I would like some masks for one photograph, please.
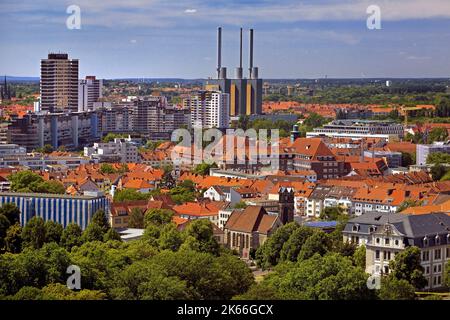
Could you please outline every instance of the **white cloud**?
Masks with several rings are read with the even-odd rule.
[[[255,4],[246,3],[241,5],[224,0],[215,1],[213,6],[210,1],[202,0],[188,0],[177,2],[162,0],[112,0],[106,1],[76,0],[76,4],[80,6],[84,24],[110,27],[115,26],[123,27],[138,26],[164,27],[182,25],[186,22],[186,14],[196,14],[196,18],[199,23],[205,22],[238,25],[252,24],[262,22],[281,23],[311,21],[365,21],[368,17],[366,10],[369,5],[376,4],[381,7],[381,17],[383,21],[398,21],[412,19],[450,18],[450,0],[305,0],[301,3],[297,0],[282,0],[266,1]],[[61,14],[64,18],[66,6],[73,4],[74,0],[64,0],[63,4],[55,6],[53,1],[47,0],[2,0],[0,4],[0,13],[17,13],[18,20],[33,14],[42,17],[43,24],[61,8]],[[44,13],[51,10],[52,15]]]

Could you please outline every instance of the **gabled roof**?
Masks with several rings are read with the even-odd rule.
[[[311,157],[311,160],[318,160],[318,157],[333,157],[334,159],[334,154],[330,150],[320,138],[298,138],[291,144],[290,148],[292,148],[295,153]]]
[[[224,228],[225,229],[249,233],[256,232],[264,234],[268,234],[270,232],[278,218],[277,216],[273,215],[269,215],[263,207],[259,206],[248,206],[242,211],[234,210],[230,216]]]

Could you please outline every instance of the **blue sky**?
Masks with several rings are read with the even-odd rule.
[[[232,0],[107,0],[0,0],[0,74],[23,76],[38,76],[40,59],[45,58],[48,52],[68,52],[71,57],[80,59],[80,77],[91,74],[103,78],[132,77],[165,77],[204,78],[215,75],[216,61],[216,27],[223,26],[223,65],[228,67],[228,73],[233,74],[238,62],[239,28],[255,28],[255,65],[259,66],[261,78],[274,78],[361,77],[450,77],[450,0],[280,0],[276,1]],[[367,7],[374,4],[381,8],[382,30],[370,30],[366,28]],[[81,30],[66,29],[67,10],[68,5],[78,5],[81,10]],[[247,69],[247,48],[248,32],[244,36],[244,69]]]

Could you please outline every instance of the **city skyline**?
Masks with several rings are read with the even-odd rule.
[[[255,64],[259,66],[261,78],[368,78],[391,77],[448,77],[450,73],[447,57],[450,50],[450,2],[441,0],[384,1],[324,0],[299,2],[287,0],[278,2],[268,1],[200,1],[192,0],[174,3],[135,0],[130,2],[110,1],[103,3],[82,0],[77,3],[81,10],[81,30],[68,30],[65,23],[69,15],[65,10],[74,3],[66,1],[51,5],[48,0],[28,1],[5,1],[0,4],[1,15],[0,28],[5,31],[1,37],[2,42],[8,44],[0,54],[0,74],[38,77],[39,63],[50,52],[67,52],[70,57],[80,60],[80,78],[93,74],[100,78],[180,78],[191,79],[215,77],[216,27],[223,26],[223,63],[231,72],[239,63],[239,28],[255,28]],[[367,16],[366,9],[370,4],[378,4],[381,10],[382,30],[368,30],[366,24]],[[244,71],[248,66],[244,57]],[[245,58],[249,52],[244,48]],[[245,33],[244,44],[248,40]]]

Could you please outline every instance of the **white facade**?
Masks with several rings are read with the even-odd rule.
[[[191,111],[191,121],[192,127],[211,128],[228,128],[230,120],[229,111],[229,94],[223,93],[219,91],[202,91],[195,95],[193,95],[184,100],[184,107],[188,107]]]
[[[211,187],[204,192],[203,197],[209,199],[213,201],[224,201],[229,202],[232,206],[240,202],[242,198],[240,194],[237,191],[230,187],[211,186]]]
[[[78,90],[78,111],[83,111],[94,110],[94,103],[98,101],[98,99],[102,97],[102,93],[103,81],[92,76],[90,76],[85,79],[79,81]]]
[[[234,210],[219,210],[218,215],[218,227],[223,230],[227,222],[233,211]]]
[[[131,163],[135,163],[139,162],[139,157],[138,148],[136,145],[126,141],[125,139],[114,139],[114,142],[102,143],[94,143],[93,147],[84,147],[84,155],[92,158],[97,159],[101,162],[112,162]]]
[[[321,199],[308,198],[306,202],[306,206],[305,211],[306,216],[311,217],[319,217],[324,207],[324,201]]]

